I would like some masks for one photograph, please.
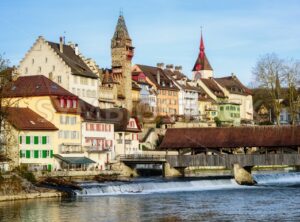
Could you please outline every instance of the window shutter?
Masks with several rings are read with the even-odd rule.
[[[22,136],[19,136],[19,144],[22,144]]]
[[[46,158],[47,156],[47,150],[43,150],[42,153],[42,158]]]
[[[26,158],[30,158],[30,150],[26,150]]]
[[[53,150],[50,150],[50,157],[53,158]]]
[[[38,150],[34,150],[34,158],[39,158],[39,151]]]
[[[19,151],[20,158],[22,158],[22,150]]]
[[[39,140],[38,136],[34,136],[34,143],[36,146],[39,142]]]
[[[30,144],[30,136],[26,136],[26,144]]]
[[[48,137],[44,136],[42,138],[42,144],[46,144],[47,142],[47,138]]]

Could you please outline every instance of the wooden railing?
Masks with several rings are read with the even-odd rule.
[[[240,154],[232,155],[234,154],[222,155],[170,155],[166,156],[166,161],[173,167],[179,167],[200,166],[224,166],[230,168],[233,164],[237,163],[242,166],[269,165],[289,165],[293,166],[300,165],[300,154],[293,154]]]
[[[127,162],[164,162],[166,161],[166,157],[163,155],[152,155],[134,154],[129,154],[125,155],[120,155],[120,161]]]

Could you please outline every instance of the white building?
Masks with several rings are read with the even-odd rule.
[[[98,99],[99,95],[98,90],[98,79],[97,70],[94,63],[84,58],[79,52],[78,45],[66,45],[61,37],[59,43],[50,42],[45,40],[43,37],[39,37],[21,61],[17,71],[20,76],[39,75],[43,75],[57,83],[69,91],[83,99],[85,101],[95,106],[98,106]]]
[[[95,167],[99,170],[103,170],[108,169],[108,166],[112,157],[112,153],[114,149],[114,124],[110,122],[107,118],[103,117],[99,108],[90,105],[82,100],[80,102],[82,121],[82,145],[85,151],[86,156],[92,160],[96,162]]]
[[[139,146],[139,137],[138,135],[141,131],[140,127],[136,118],[129,118],[129,121],[125,124],[120,125],[119,127],[115,129],[115,157],[117,158],[121,155],[136,154],[140,154],[143,152],[142,151]]]

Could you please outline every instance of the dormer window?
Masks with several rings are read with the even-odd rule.
[[[162,86],[165,87],[165,83],[166,82],[162,81]]]
[[[60,107],[63,108],[64,106],[64,99],[62,98],[60,98]]]
[[[73,100],[73,108],[77,108],[77,101],[75,100]]]
[[[71,100],[69,99],[67,99],[67,108],[71,108]]]

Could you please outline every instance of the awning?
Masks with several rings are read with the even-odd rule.
[[[54,157],[59,159],[68,164],[89,164],[96,163],[96,162],[86,157],[64,157],[60,155],[56,154],[55,153]]]

